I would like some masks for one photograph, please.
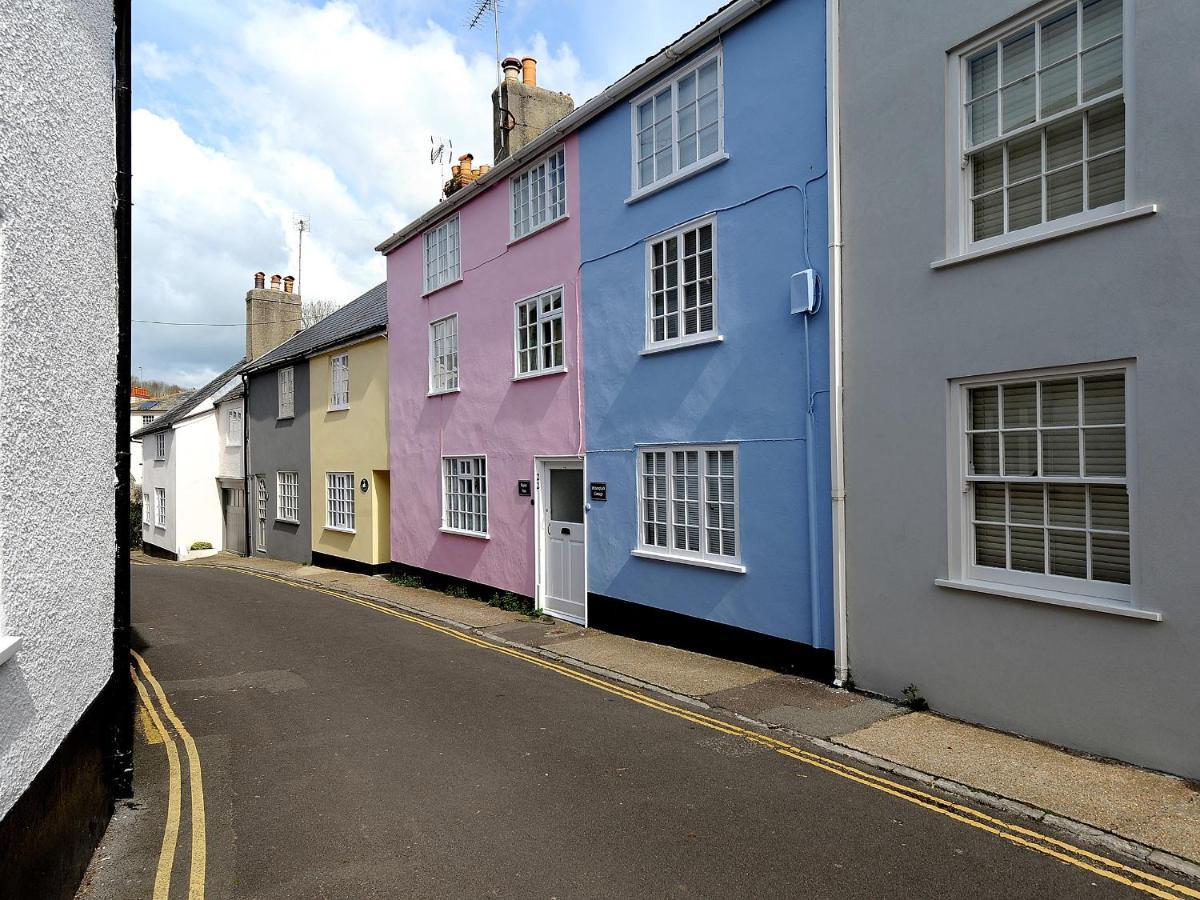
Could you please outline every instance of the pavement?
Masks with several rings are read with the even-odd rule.
[[[184,896],[195,871],[196,802],[207,811],[205,884],[210,897],[586,896],[1057,897],[1130,895],[1200,898],[1200,884],[1171,862],[1195,837],[1195,790],[1175,779],[1091,760],[765,670],[516,614],[379,579],[256,560],[258,574],[158,562],[134,567],[134,619],[149,677],[161,683],[160,721],[172,706],[181,728],[143,726],[135,764],[136,798],[114,818],[80,896],[99,899],[151,896],[171,807],[163,761],[167,744],[178,745],[178,835],[171,896]],[[1158,843],[1099,841],[1077,828],[1087,816],[1111,826]],[[186,772],[183,731],[191,734],[205,773],[200,801]],[[1134,804],[1120,820],[1102,798],[1115,792]],[[1038,777],[1020,777],[1023,752],[1036,755]],[[1119,769],[1125,777],[1082,783],[1075,760],[1094,778]],[[243,568],[250,562],[222,556],[206,563]],[[975,753],[978,731],[990,741],[986,757]]]

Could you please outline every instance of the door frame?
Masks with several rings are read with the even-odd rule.
[[[543,614],[588,627],[588,615],[589,611],[587,581],[588,559],[588,516],[589,506],[587,492],[586,458],[581,455],[560,455],[556,456],[534,456],[533,461],[534,548],[535,558],[535,605]],[[563,463],[576,463],[583,474],[584,497],[583,504],[584,596],[583,595],[584,615],[582,620],[546,610],[544,606],[545,562],[547,557],[544,509],[544,485],[548,486],[550,465]]]

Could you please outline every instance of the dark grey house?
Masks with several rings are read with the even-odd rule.
[[[913,682],[937,711],[1065,746],[1200,778],[1200,693],[1197,689],[1200,481],[1192,471],[1200,438],[1200,323],[1196,303],[1196,252],[1200,244],[1200,182],[1195,175],[1200,119],[1180,111],[1195,108],[1200,3],[1129,0],[926,0],[919,4],[840,0],[839,100],[842,228],[830,241],[843,249],[844,278],[830,306],[844,311],[845,605],[848,667],[857,686],[895,696]]]
[[[246,449],[247,498],[251,508],[249,554],[308,563],[313,559],[312,501],[310,356],[387,329],[386,284],[380,284],[256,360],[245,370],[248,443]]]

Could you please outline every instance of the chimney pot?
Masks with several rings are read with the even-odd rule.
[[[536,68],[537,62],[535,58],[531,57],[525,57],[521,59],[522,71],[522,80],[525,85],[536,86]]]
[[[487,173],[493,167],[488,164],[481,164],[478,170],[478,176],[481,176]]]
[[[283,291],[289,294],[293,292],[295,280],[294,276],[288,275],[283,280]]]
[[[281,290],[281,275],[275,274],[271,276],[270,282],[272,290]]]
[[[505,81],[516,81],[521,73],[522,67],[521,60],[515,57],[506,57],[502,63]]]
[[[254,274],[254,289],[263,289],[265,286],[265,280],[266,276],[265,273],[260,271]]]

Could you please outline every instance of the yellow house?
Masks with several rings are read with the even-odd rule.
[[[383,571],[390,566],[390,512],[388,422],[388,359],[386,325],[383,329],[311,356],[308,361],[311,479],[313,564],[363,571]]]

